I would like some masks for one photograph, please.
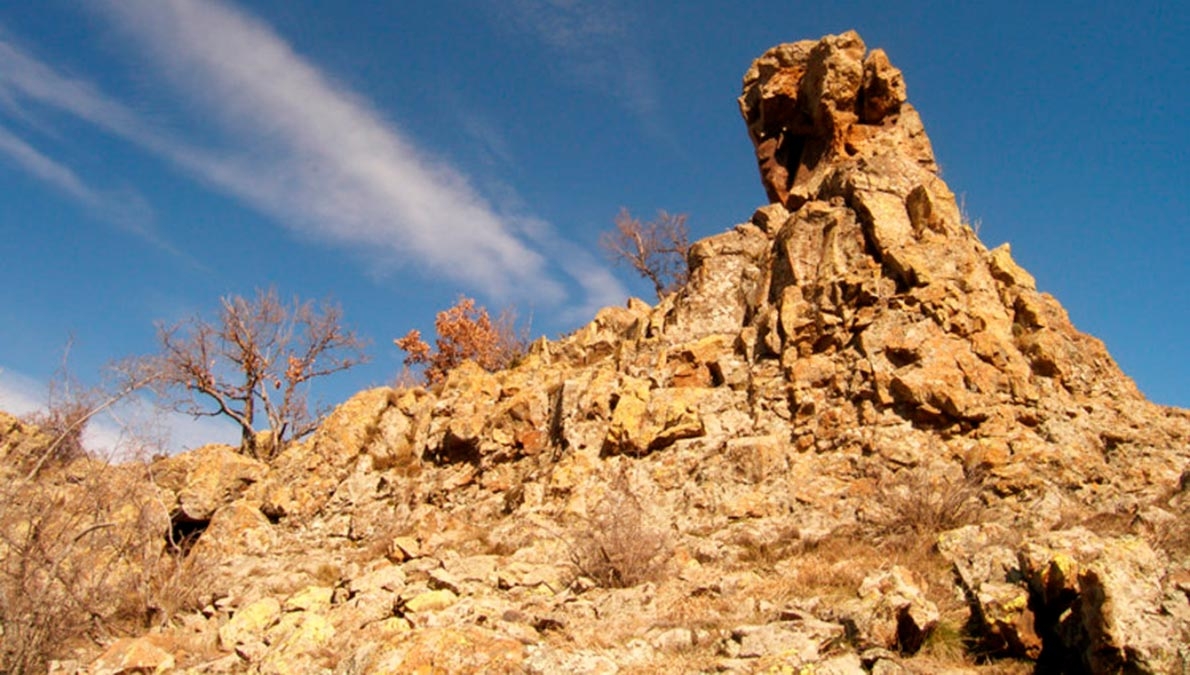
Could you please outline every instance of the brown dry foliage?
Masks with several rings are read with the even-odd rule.
[[[50,466],[35,480],[7,476],[0,490],[0,664],[0,673],[43,673],[49,660],[69,655],[77,647],[95,647],[116,638],[144,632],[149,626],[162,624],[185,605],[187,589],[193,588],[193,566],[170,550],[168,513],[145,476],[143,464],[112,466],[100,460],[82,459],[65,466]]]
[[[51,441],[42,450],[48,462],[65,463],[85,457],[87,453],[83,444],[82,436],[91,407],[86,400],[71,396],[64,400],[52,402],[47,409],[33,412],[23,417],[23,421],[42,430]],[[36,462],[37,458],[29,457]],[[57,395],[51,392],[52,397]]]
[[[838,532],[820,539],[802,540],[799,547],[787,556],[780,572],[772,575],[770,584],[766,587],[766,596],[775,600],[786,600],[821,596],[836,597],[852,597],[867,574],[887,563],[889,558],[886,552],[881,551],[863,538],[844,532]]]
[[[665,532],[651,527],[645,520],[641,503],[630,487],[627,476],[622,472],[615,479],[602,499],[594,507],[586,525],[578,534],[571,546],[571,561],[581,573],[605,588],[626,588],[659,578],[672,554],[671,542]]]
[[[186,606],[197,573],[192,562],[180,557],[168,539],[171,531],[167,506],[161,501],[143,462],[116,465],[88,456],[80,441],[89,421],[149,382],[154,375],[137,360],[110,366],[104,386],[80,388],[64,368],[52,387],[48,410],[35,417],[49,422],[44,429],[7,417],[0,430],[0,673],[44,672],[47,661],[67,655],[74,647],[97,645],[167,621],[173,613]]]
[[[622,209],[615,219],[615,229],[601,234],[600,245],[614,262],[627,264],[638,274],[652,283],[659,299],[684,284],[687,278],[687,264],[686,259],[689,248],[687,218],[686,214],[670,214],[663,210],[659,211],[656,219],[643,223],[626,209]]]
[[[475,300],[461,295],[456,305],[437,313],[435,324],[437,336],[434,348],[422,340],[420,331],[414,329],[401,338],[394,340],[395,345],[407,353],[404,363],[406,367],[424,366],[424,378],[431,384],[442,381],[450,371],[465,361],[471,360],[485,370],[493,372],[511,366],[526,350],[526,339],[515,329],[515,314],[508,309],[493,321],[485,307],[476,306]]]
[[[337,305],[281,300],[275,289],[257,290],[254,300],[236,296],[222,298],[220,316],[213,321],[198,316],[171,326],[159,326],[158,333],[163,352],[155,363],[163,388],[183,392],[173,401],[179,410],[195,416],[224,416],[236,422],[242,430],[241,451],[258,459],[270,460],[290,440],[299,439],[316,429],[323,415],[311,412],[306,396],[311,380],[345,370],[364,362],[363,341],[343,325],[341,311]],[[261,435],[261,427],[271,433]]]

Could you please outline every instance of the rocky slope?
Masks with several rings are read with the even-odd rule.
[[[381,388],[361,393],[340,407],[312,437],[287,449],[270,467],[212,446],[119,474],[151,495],[115,523],[151,523],[175,542],[172,601],[151,607],[150,628],[55,665],[55,672],[463,673],[766,672],[1185,672],[1190,666],[1190,412],[1147,403],[1097,340],[1074,329],[1058,302],[1013,261],[1007,245],[988,251],[961,217],[897,68],[853,33],[773,47],[747,70],[739,102],[769,200],[745,223],[693,245],[688,284],[653,307],[636,300],[604,311],[564,340],[537,342],[517,367],[492,374],[464,364],[434,390]],[[44,488],[70,492],[69,470]]]

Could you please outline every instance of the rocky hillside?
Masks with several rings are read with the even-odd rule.
[[[266,466],[215,445],[143,466],[72,465],[43,479],[37,489],[61,503],[92,496],[87,475],[123,485],[120,509],[102,512],[104,542],[124,531],[153,533],[134,542],[139,559],[88,536],[76,540],[118,577],[145,578],[137,621],[91,623],[51,672],[330,673],[844,673],[1187,672],[1190,651],[1190,412],[1147,403],[1099,341],[1074,329],[1061,306],[1013,261],[1007,245],[988,251],[963,219],[896,67],[849,33],[773,47],[747,69],[739,102],[769,200],[746,222],[691,247],[688,284],[653,307],[633,299],[563,339],[537,342],[517,367],[493,374],[466,363],[433,390],[381,388],[360,393],[337,409],[315,434]]]

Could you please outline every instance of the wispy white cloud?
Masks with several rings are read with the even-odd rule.
[[[516,165],[515,154],[509,142],[496,124],[467,105],[459,105],[456,110],[461,130],[465,133],[474,141],[482,156],[490,163],[497,163],[509,166]]]
[[[80,201],[92,206],[101,201],[97,192],[88,187],[71,169],[51,159],[11,133],[0,125],[0,151],[16,164],[37,178]]]
[[[0,97],[16,97],[72,114],[164,158],[208,184],[251,205],[300,234],[353,249],[384,270],[411,264],[495,298],[554,305],[568,299],[564,279],[569,277],[587,293],[596,288],[602,299],[614,294],[617,302],[627,295],[622,285],[591,281],[603,275],[595,261],[576,267],[555,255],[561,240],[552,227],[497,208],[473,185],[468,175],[419,149],[359,95],[338,84],[300,56],[266,24],[227,3],[216,0],[106,0],[96,6],[150,55],[148,62],[161,71],[187,101],[205,137],[201,146],[146,120],[87,81],[62,73],[0,37]],[[489,128],[494,154],[511,157],[511,150]]]
[[[563,285],[549,277],[547,260],[517,229],[516,220],[497,212],[460,171],[420,151],[365,100],[330,79],[300,56],[266,24],[225,3],[187,0],[122,0],[101,6],[163,66],[176,86],[218,124],[229,140],[224,148],[200,151],[174,144],[162,148],[173,160],[309,236],[353,246],[394,263],[418,262],[433,272],[502,297],[530,292],[533,298],[556,303],[564,297]]]
[[[151,208],[140,194],[132,190],[110,191],[99,190],[86,183],[74,170],[46,155],[0,124],[0,154],[27,173],[77,201],[96,216],[146,240],[169,252],[178,253],[175,249],[160,237],[152,226],[153,214]]]
[[[11,118],[41,134],[61,139],[52,124],[27,109],[26,101],[66,111],[116,133],[133,134],[140,123],[130,111],[100,94],[86,82],[62,75],[6,40],[0,32],[0,105]],[[154,226],[155,215],[147,200],[137,191],[129,188],[105,189],[95,187],[70,167],[40,150],[6,126],[0,125],[0,153],[19,168],[76,201],[98,218],[139,237],[172,254],[186,258],[163,238]]]
[[[144,132],[144,125],[133,111],[106,96],[87,81],[64,74],[9,41],[0,32],[0,98],[10,101],[9,107],[18,107],[17,100],[28,99],[40,104],[69,112],[122,136],[135,136]]]

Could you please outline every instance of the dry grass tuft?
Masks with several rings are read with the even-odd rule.
[[[799,529],[791,523],[770,532],[758,532],[746,530],[733,537],[732,543],[740,547],[741,551],[738,557],[739,562],[752,566],[771,567],[778,562],[788,558],[802,550],[806,544],[802,539]]]
[[[872,528],[872,535],[879,541],[914,542],[932,548],[939,533],[977,522],[984,509],[980,496],[985,477],[981,469],[968,470],[960,480],[950,480],[924,468],[900,470],[895,474],[883,476],[878,483],[873,507],[865,514],[865,519]]]
[[[770,597],[782,600],[816,597],[852,597],[868,573],[882,567],[887,561],[887,556],[869,541],[850,532],[841,531],[820,539],[807,541],[795,554],[787,558],[781,565],[780,588],[773,588]]]
[[[571,544],[571,561],[581,573],[606,588],[626,588],[659,578],[672,555],[672,545],[666,533],[652,527],[646,522],[640,501],[632,491],[626,474],[621,472],[613,482],[605,495],[594,508],[585,525]]]

